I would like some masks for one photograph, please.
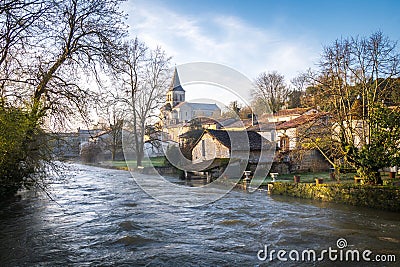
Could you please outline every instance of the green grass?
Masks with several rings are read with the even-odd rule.
[[[149,160],[143,160],[142,163],[143,167],[149,167],[153,166],[158,167],[166,166],[166,161],[165,157],[154,157],[156,158],[152,158]],[[109,162],[110,164],[111,165],[117,167],[127,167],[128,164],[131,167],[136,167],[136,160],[130,160],[126,161],[124,160],[122,161],[113,161]]]
[[[289,182],[293,182],[294,180],[294,175],[299,175],[300,177],[300,182],[311,183],[315,182],[316,177],[317,178],[322,178],[324,179],[324,183],[334,183],[337,181],[335,180],[331,180],[329,172],[320,172],[316,173],[301,173],[295,174],[297,173],[287,174],[279,174],[275,181],[279,181],[284,182],[286,181]],[[340,179],[341,182],[354,182],[354,177],[355,173],[348,173],[346,174],[341,174]],[[266,185],[268,183],[272,181],[272,178],[269,176],[265,178],[263,177],[253,177],[252,179],[258,182],[258,181],[263,180],[262,185]]]
[[[338,181],[336,180],[332,180],[330,177],[330,172],[323,172],[313,173],[309,172],[311,173],[302,173],[294,174],[296,173],[288,174],[284,174],[278,175],[277,179],[275,180],[280,181],[284,181],[293,182],[294,180],[294,175],[299,175],[300,177],[300,182],[310,183],[315,182],[316,177],[317,178],[322,178],[324,179],[324,183],[335,183]],[[341,173],[339,179],[341,183],[354,183],[354,177],[357,173]],[[383,180],[390,180],[389,175],[388,173],[382,172],[381,171],[381,176]],[[265,183],[269,182],[272,180],[270,176],[268,176]],[[263,178],[259,178],[257,179],[261,179]]]
[[[278,176],[278,180],[286,180],[293,181],[294,179],[294,175],[299,175],[300,177],[300,182],[306,182],[310,183],[311,182],[315,182],[315,179],[319,178],[323,178],[325,183],[336,182],[336,180],[332,180],[330,177],[330,172],[320,172],[314,173],[309,173],[288,174]],[[349,181],[354,182],[354,177],[355,173],[346,173],[344,174],[340,174],[340,181]]]

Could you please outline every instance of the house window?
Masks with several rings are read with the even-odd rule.
[[[206,154],[204,153],[206,152],[205,145],[205,140],[202,140],[201,144],[202,148],[202,157],[205,157]]]
[[[289,149],[289,137],[287,136],[282,136],[280,140],[280,148],[284,151],[288,151]]]

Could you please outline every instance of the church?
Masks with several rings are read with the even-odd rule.
[[[162,116],[163,126],[172,126],[177,125],[188,122],[195,118],[217,118],[221,116],[221,109],[215,104],[205,103],[201,103],[185,102],[185,91],[181,85],[178,73],[177,68],[175,68],[172,82],[166,96],[166,101],[165,105],[161,108],[161,112]]]

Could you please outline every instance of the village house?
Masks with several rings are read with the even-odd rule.
[[[236,131],[214,130],[210,130],[205,130],[195,144],[192,151],[192,159],[193,163],[197,163],[221,158],[230,159],[230,158],[247,160],[248,158],[250,164],[265,163],[272,162],[267,152],[273,148],[271,143],[256,132],[252,131]],[[245,142],[247,138],[249,142]],[[263,155],[262,152],[266,152]]]
[[[304,139],[307,139],[307,135],[311,133],[315,135],[322,132],[326,127],[329,117],[328,113],[321,112],[317,113],[305,114],[289,121],[284,122],[276,126],[277,146],[277,157],[281,158],[282,162],[288,165],[288,171],[326,171],[331,167],[330,165],[319,151],[315,149],[310,150],[306,150],[302,147]]]
[[[303,115],[309,115],[318,113],[318,110],[313,108],[294,108],[292,109],[284,109],[277,112],[272,115],[274,116],[269,116],[269,122],[273,122],[278,123],[283,122],[290,121],[299,117]]]

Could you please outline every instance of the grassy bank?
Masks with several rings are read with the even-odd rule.
[[[319,200],[367,207],[378,209],[400,212],[400,187],[396,186],[380,186],[360,185],[349,183],[336,183],[315,185],[314,183],[303,183],[281,182],[275,182],[269,192],[273,195],[282,195],[302,198]]]
[[[128,166],[131,167],[136,167],[136,160],[132,160],[124,161],[126,160],[123,160],[119,161],[106,161],[102,162],[102,165],[114,167],[114,168],[127,170]],[[143,160],[142,163],[143,167],[153,167],[151,166],[158,167],[163,167],[167,165],[167,162],[165,157],[156,157],[148,160]]]
[[[319,178],[323,178],[325,183],[337,183],[337,180],[332,180],[330,177],[330,173],[328,172],[322,172],[314,173],[308,172],[310,173],[302,173],[294,174],[296,173],[288,174],[279,174],[276,179],[277,182],[293,182],[294,180],[294,176],[296,175],[300,176],[300,181],[303,183],[310,183],[315,182],[315,179]],[[353,183],[354,181],[354,177],[355,173],[348,173],[346,174],[341,174],[340,177],[340,181],[344,183]],[[265,187],[268,183],[272,182],[272,178],[269,176],[267,177],[253,177],[253,180],[255,180],[258,182],[262,181],[261,185]]]

